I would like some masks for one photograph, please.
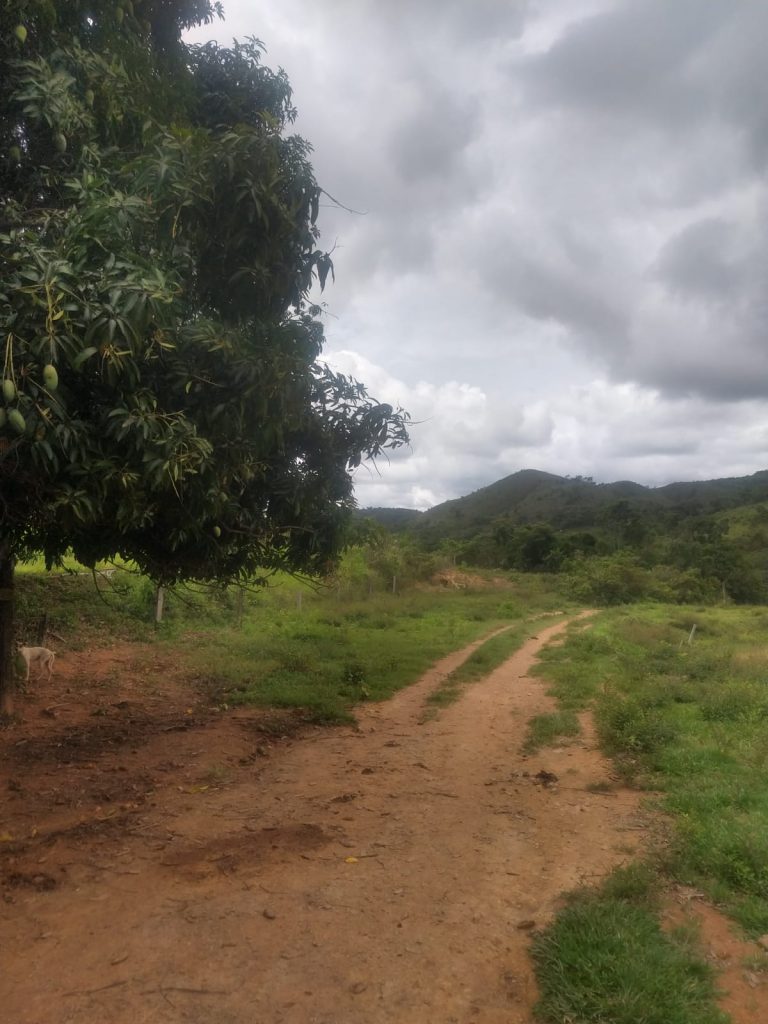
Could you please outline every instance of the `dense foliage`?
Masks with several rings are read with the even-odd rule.
[[[601,524],[615,536],[622,534],[637,539],[636,527],[661,522],[668,526],[686,517],[707,515],[768,500],[768,470],[745,477],[676,483],[654,488],[627,481],[597,483],[589,477],[575,476],[564,477],[535,470],[522,470],[461,498],[445,502],[417,515],[413,526],[414,532],[430,546],[445,537],[462,540],[475,536],[498,518],[508,516],[520,524],[546,523],[559,531],[590,530]],[[370,510],[377,517],[378,510]]]
[[[282,134],[294,115],[288,81],[261,66],[258,45],[184,47],[180,29],[215,13],[207,2],[54,4],[29,0],[6,5],[0,19],[0,73],[2,77],[0,210],[3,275],[0,291],[4,392],[0,428],[3,538],[13,549],[41,549],[53,560],[71,546],[85,563],[121,552],[158,578],[229,576],[279,564],[295,569],[319,570],[338,547],[338,528],[350,502],[349,466],[405,438],[402,418],[368,400],[362,388],[317,366],[323,335],[317,309],[305,300],[316,274],[324,284],[331,260],[316,248],[319,193],[304,140]]]
[[[388,510],[370,509],[361,513],[389,526],[404,542],[449,559],[456,564],[525,572],[562,574],[569,580],[572,596],[586,603],[617,604],[646,599],[677,602],[765,602],[768,596],[768,473],[760,472],[750,477],[676,484],[654,489],[627,482],[596,484],[587,478],[564,478],[535,471],[522,471],[465,497],[407,517],[399,509],[394,520],[381,515]]]
[[[122,554],[157,580],[236,578],[275,568],[319,573],[337,555],[352,502],[350,468],[407,439],[405,415],[370,399],[362,386],[317,364],[323,342],[320,308],[307,299],[315,281],[322,287],[332,270],[330,256],[317,248],[320,189],[312,173],[307,142],[286,132],[295,115],[288,79],[262,66],[260,44],[188,46],[180,39],[183,29],[221,13],[209,0],[17,0],[0,8],[0,363],[0,564],[37,550],[53,563],[70,547],[84,564]]]

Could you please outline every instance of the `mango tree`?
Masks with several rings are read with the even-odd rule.
[[[222,13],[206,0],[10,0],[0,7],[0,689],[0,711],[12,710],[13,568],[18,558],[41,551],[50,567],[70,549],[86,566],[120,555],[162,584],[184,579],[234,581],[277,570],[322,574],[338,554],[353,501],[350,472],[360,461],[407,442],[407,415],[371,399],[361,384],[332,372],[319,361],[324,338],[319,307],[310,303],[310,290],[333,272],[329,255],[318,248],[317,216],[321,191],[313,175],[307,142],[287,132],[295,114],[288,80],[263,66],[257,41],[226,48],[185,45],[182,31]]]

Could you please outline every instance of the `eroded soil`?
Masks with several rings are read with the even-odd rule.
[[[415,685],[387,703],[362,708],[357,728],[314,729],[294,714],[214,711],[148,649],[134,645],[59,659],[53,683],[35,683],[22,703],[24,724],[1,734],[0,845],[3,890],[0,1004],[7,1024],[176,1024],[385,1024],[511,1024],[530,1021],[536,991],[527,954],[531,931],[550,919],[564,890],[595,879],[634,855],[645,834],[636,794],[617,785],[595,746],[587,718],[580,740],[527,757],[520,753],[530,716],[552,709],[543,684],[527,675],[539,649],[565,628],[561,623],[543,628],[508,662],[434,719],[424,715],[426,696],[476,645],[449,656]]]

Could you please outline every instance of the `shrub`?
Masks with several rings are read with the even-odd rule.
[[[659,711],[645,700],[613,694],[605,699],[598,710],[597,718],[600,734],[608,752],[612,754],[635,756],[639,754],[654,754],[676,738],[678,731],[671,723],[667,722]]]

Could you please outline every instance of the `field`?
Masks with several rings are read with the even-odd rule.
[[[764,991],[768,961],[768,720],[768,648],[764,641],[768,618],[765,608],[684,608],[661,605],[637,606],[605,612],[590,631],[573,635],[567,644],[545,650],[538,672],[547,679],[564,715],[592,707],[602,748],[613,758],[617,773],[625,783],[647,793],[647,806],[656,813],[658,834],[642,867],[643,883],[626,892],[620,878],[613,895],[605,890],[576,894],[574,905],[537,948],[542,965],[571,949],[574,914],[581,928],[593,928],[604,936],[626,934],[630,918],[637,921],[634,938],[663,915],[661,894],[675,885],[723,911],[740,926],[736,932],[763,942],[745,945],[740,969],[748,984]],[[606,1003],[589,1015],[574,1019],[598,1020],[610,1005],[617,1021],[638,1019],[639,1003],[618,1013],[614,1002],[617,989],[631,987],[627,978],[644,968],[644,955],[634,948],[630,959],[620,965],[619,953],[609,954],[616,989],[605,991]],[[543,1020],[561,1020],[562,991],[546,995]],[[708,1009],[688,1018],[670,1006],[659,1020],[715,1020]],[[646,966],[657,977],[658,941],[647,941]],[[583,993],[574,993],[574,1006],[584,1006]],[[578,957],[572,968],[574,977],[583,963]],[[754,1007],[747,1019],[763,1019]]]
[[[59,660],[52,684],[34,680],[19,701],[21,720],[0,734],[5,770],[0,855],[9,937],[8,1004],[13,1022],[195,1020],[259,1021],[445,1020],[705,1024],[768,1020],[768,886],[768,749],[765,610],[635,605],[580,617],[550,578],[454,574],[447,584],[379,594],[339,587],[315,590],[290,579],[253,593],[184,590],[167,595],[164,622],[153,624],[155,591],[140,577],[123,571],[101,577],[27,574],[19,581],[20,624],[30,640],[45,610]],[[45,984],[27,985],[29,963],[47,972]]]
[[[50,609],[48,625],[71,650],[103,645],[107,638],[148,643],[156,657],[170,659],[218,707],[258,706],[300,709],[306,718],[319,722],[350,721],[350,709],[362,701],[386,699],[403,686],[416,680],[436,659],[491,631],[514,627],[516,640],[503,650],[511,652],[520,641],[521,625],[537,614],[573,607],[554,587],[534,577],[512,585],[500,577],[464,576],[459,587],[412,588],[403,595],[335,587],[313,588],[285,576],[264,589],[239,591],[180,588],[166,597],[163,621],[157,629],[152,625],[156,594],[148,581],[122,570],[109,577],[97,577],[95,585],[89,574],[48,576],[38,574],[23,576],[19,586],[20,636],[31,642],[41,607]]]

